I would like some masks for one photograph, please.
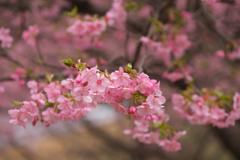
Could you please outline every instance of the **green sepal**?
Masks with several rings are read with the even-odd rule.
[[[70,67],[74,64],[73,63],[71,59],[63,59],[65,60],[60,60],[60,62],[61,62],[68,67]]]

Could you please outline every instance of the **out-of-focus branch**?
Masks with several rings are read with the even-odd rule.
[[[62,77],[63,78],[67,78],[67,76],[66,76],[61,73],[53,73],[54,77],[54,79],[57,79]],[[10,77],[2,77],[1,79],[0,77],[0,82],[14,81],[15,80]],[[32,76],[37,79],[45,79],[46,77],[46,75],[44,74],[40,74]],[[30,80],[31,78],[31,76],[27,76],[22,79],[26,80]]]
[[[160,13],[168,4],[172,2],[172,0],[170,0],[162,2],[161,6],[160,4],[154,16],[155,19],[158,19]],[[139,42],[137,46],[137,49],[136,49],[134,58],[132,62],[133,67],[134,67],[137,61],[140,54],[140,53],[142,46],[142,42]],[[143,31],[143,36],[145,36],[150,37],[152,34],[152,30],[154,26],[154,24],[150,22],[147,26],[144,32]]]
[[[145,53],[142,58],[138,68],[138,72],[139,74],[143,72],[143,66],[147,56]]]
[[[140,160],[144,160],[143,153],[144,155],[145,156],[156,155],[166,160],[170,160],[172,159],[167,156],[160,150],[159,149],[155,150],[147,147],[141,146],[139,148],[139,144],[135,149],[134,147],[130,147],[127,145],[126,145],[117,139],[114,138],[98,127],[96,127],[90,122],[82,119],[82,121],[87,128],[94,136],[99,137],[104,140],[105,143],[111,147],[113,147],[117,149],[119,149],[127,153],[136,159],[136,158]],[[143,147],[145,148],[140,148]]]
[[[4,49],[0,48],[0,57],[2,57],[11,62],[21,67],[24,67],[24,65],[17,61],[12,58]]]
[[[202,19],[205,23],[206,25],[209,29],[210,30],[216,34],[224,43],[228,43],[231,39],[226,35],[222,32],[216,27],[216,23],[214,18],[206,9],[201,2],[197,2],[200,4],[198,4],[199,8],[202,12],[201,11],[202,15],[201,13],[202,17]]]

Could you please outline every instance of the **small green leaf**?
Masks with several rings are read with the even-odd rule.
[[[61,62],[68,67],[72,66],[72,64],[73,64],[71,59],[63,59],[65,60],[60,60],[60,62]]]
[[[50,74],[46,72],[46,74],[45,75],[48,83],[52,82],[52,80],[54,76],[53,74]]]
[[[131,115],[126,115],[126,117],[129,121],[131,119]]]
[[[137,8],[137,3],[130,1],[128,3],[123,5],[124,9],[128,12],[129,12]]]
[[[12,105],[12,107],[14,107],[22,105],[23,103],[19,101],[11,101]]]
[[[75,7],[69,12],[64,12],[64,15],[71,18],[76,17],[78,10],[77,6],[73,6]]]
[[[47,101],[46,102],[44,105],[44,106],[49,107],[53,107],[54,105],[54,104]]]
[[[68,98],[72,97],[71,96],[71,94],[69,93],[64,93],[63,95]]]

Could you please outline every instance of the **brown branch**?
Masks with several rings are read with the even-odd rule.
[[[21,67],[24,67],[23,64],[22,64],[19,62],[13,59],[6,51],[7,50],[5,50],[1,48],[0,49],[0,56],[13,63]]]
[[[15,80],[10,77],[2,77],[1,79],[0,77],[0,82],[14,81]],[[53,73],[54,75],[54,79],[57,79],[61,77],[66,78],[68,77],[66,76],[61,73]],[[34,78],[39,79],[45,79],[46,77],[46,75],[44,74],[37,74],[39,75],[34,75]],[[30,80],[31,78],[31,76],[27,76],[22,78],[22,79],[26,80]]]
[[[163,2],[162,3],[158,8],[156,11],[155,15],[154,16],[155,19],[158,19],[160,13],[168,4],[172,2],[172,0],[168,0]],[[142,42],[139,41],[138,46],[137,44],[137,49],[136,49],[134,58],[132,62],[132,65],[134,68],[137,61],[140,54],[140,53],[142,46]],[[144,36],[150,37],[152,34],[152,30],[154,26],[154,24],[150,22],[147,26],[143,33],[143,37]]]

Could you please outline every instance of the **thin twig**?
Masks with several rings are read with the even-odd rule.
[[[134,33],[129,31],[130,30],[125,30],[115,27],[112,26],[108,28],[110,28],[110,29],[118,31],[123,32],[130,36],[137,37],[141,37],[141,35],[139,34]]]
[[[200,4],[200,8],[202,11],[203,18],[208,21],[207,27],[214,32],[226,43],[228,43],[230,40],[231,39],[227,36],[217,28],[215,23],[215,19],[206,9],[200,1],[199,6]]]
[[[138,72],[139,74],[143,72],[143,66],[147,56],[145,53],[142,58],[138,68]]]
[[[142,46],[142,42],[139,41],[138,46],[137,44],[137,48],[135,52],[135,56],[133,62],[132,61],[133,68],[136,63],[140,54],[140,53]],[[163,1],[162,5],[159,6],[154,16],[154,19],[158,19],[159,15],[159,14],[161,11],[161,10],[165,8],[165,6],[171,2],[171,0],[169,0],[164,2]],[[150,37],[152,34],[152,30],[154,26],[154,24],[150,22],[146,28],[145,33],[144,31],[143,36],[145,36]]]
[[[38,40],[36,43],[37,54],[38,53],[40,60],[42,64],[42,65],[46,66],[46,62],[45,62],[42,54],[40,48]]]
[[[17,61],[12,58],[5,50],[0,48],[0,56],[13,63],[21,67],[24,67],[24,65]]]
[[[1,79],[0,77],[0,82],[13,81],[15,80],[10,77],[2,77]],[[53,73],[55,79],[60,78],[60,77],[67,78],[67,76],[63,75],[61,74],[63,73]],[[46,77],[46,75],[44,74],[37,74],[39,75],[34,75],[34,78],[39,79],[45,79]],[[28,80],[32,77],[30,76],[25,76],[27,77],[24,77],[21,79]]]

